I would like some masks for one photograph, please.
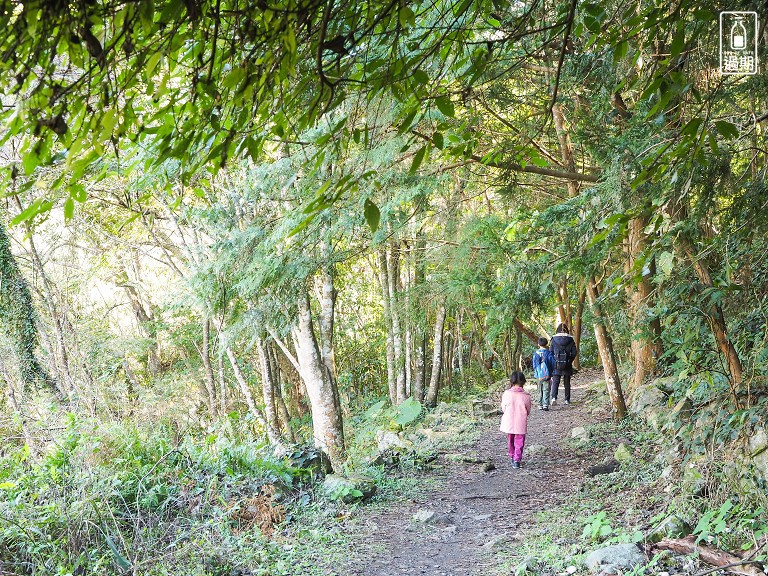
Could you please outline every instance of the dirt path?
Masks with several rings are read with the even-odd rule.
[[[507,456],[505,438],[498,430],[498,417],[487,418],[487,430],[476,444],[466,447],[463,453],[494,464],[495,470],[484,472],[481,465],[457,462],[441,457],[446,466],[437,473],[445,480],[442,489],[368,518],[367,523],[368,533],[361,536],[356,560],[346,569],[346,576],[388,576],[401,575],[462,576],[485,574],[494,566],[493,551],[499,541],[513,539],[518,529],[530,522],[532,515],[554,501],[568,497],[581,483],[587,463],[570,452],[565,444],[572,428],[595,421],[582,402],[586,385],[600,377],[594,372],[574,377],[571,406],[558,405],[545,412],[533,407],[524,455],[523,468],[514,470]],[[435,511],[431,523],[423,524],[411,520],[415,513]]]

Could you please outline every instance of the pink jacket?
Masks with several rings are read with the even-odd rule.
[[[500,430],[505,433],[510,434],[526,434],[528,417],[531,410],[531,399],[529,394],[519,387],[512,387],[504,392],[501,402],[501,406],[503,413],[501,421]]]

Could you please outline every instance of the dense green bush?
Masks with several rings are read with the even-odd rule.
[[[310,477],[308,472],[267,455],[263,444],[251,438],[235,437],[221,429],[193,435],[165,423],[142,428],[126,424],[101,426],[69,416],[65,433],[49,446],[42,458],[32,459],[27,448],[13,448],[0,456],[0,515],[4,519],[0,533],[0,565],[20,574],[102,574],[130,566],[146,568],[173,560],[188,561],[201,555],[206,558],[227,557],[227,546],[237,546],[240,537],[259,542],[257,549],[268,545],[258,529],[261,518],[248,506],[276,506]]]

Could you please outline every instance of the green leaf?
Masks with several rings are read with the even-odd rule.
[[[307,227],[315,218],[319,212],[312,212],[309,216],[305,218],[289,233],[287,237],[289,238],[297,234]]]
[[[657,262],[659,269],[665,277],[669,277],[673,269],[674,257],[673,253],[669,252],[663,252],[657,256]]]
[[[15,486],[14,482],[6,481],[1,483],[0,484],[0,490],[6,490],[13,489]]]
[[[370,199],[366,198],[364,205],[364,216],[366,221],[371,229],[372,233],[376,232],[379,226],[380,220],[380,211],[378,207]]]
[[[618,62],[627,55],[628,49],[628,44],[625,40],[616,45],[614,49],[613,58],[614,62]]]
[[[87,192],[82,184],[75,183],[69,186],[69,196],[78,202],[83,203],[87,200]]]
[[[455,117],[455,109],[453,104],[450,99],[446,96],[442,96],[437,98],[436,98],[435,102],[438,108],[445,116],[450,117]]]
[[[429,77],[426,72],[420,69],[416,69],[413,73],[413,77],[416,82],[423,85],[429,83]]]
[[[65,221],[69,221],[73,217],[74,211],[74,198],[70,197],[65,200],[64,206],[64,213]]]
[[[418,169],[423,161],[426,153],[427,147],[428,146],[424,145],[416,152],[412,161],[409,171],[410,174],[415,174]]]
[[[722,121],[716,121],[715,125],[717,132],[727,139],[739,137],[739,131],[738,127],[734,124],[730,122],[720,120]]]
[[[32,203],[32,204],[11,220],[11,226],[14,226],[20,223],[30,220],[42,212],[46,212],[52,207],[52,203],[41,198],[39,198]]]
[[[402,122],[398,130],[399,135],[407,132],[410,128],[417,113],[418,113],[418,109],[414,108],[407,113]]]
[[[433,143],[438,149],[442,150],[444,147],[444,141],[443,134],[440,132],[435,132],[432,139]]]
[[[376,418],[382,413],[387,402],[386,399],[378,402],[373,405],[365,412],[364,417],[369,420],[372,420]]]
[[[130,562],[123,557],[117,549],[112,539],[107,535],[105,535],[106,541],[113,555],[115,561],[118,565],[122,569],[126,570],[131,568]]]
[[[412,422],[417,418],[418,418],[422,411],[422,407],[421,403],[411,398],[408,398],[397,407],[397,416],[394,421],[399,425],[404,426]]]
[[[670,53],[672,58],[677,58],[682,53],[685,43],[685,26],[682,20],[678,25],[670,47]]]

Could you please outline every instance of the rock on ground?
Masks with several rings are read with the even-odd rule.
[[[591,437],[591,433],[587,429],[583,427],[576,427],[571,430],[571,438],[582,440],[587,440]]]
[[[595,550],[586,556],[584,563],[591,570],[596,572],[600,571],[610,574],[616,574],[620,571],[623,572],[645,564],[646,560],[645,556],[638,548],[635,544],[619,544]]]

